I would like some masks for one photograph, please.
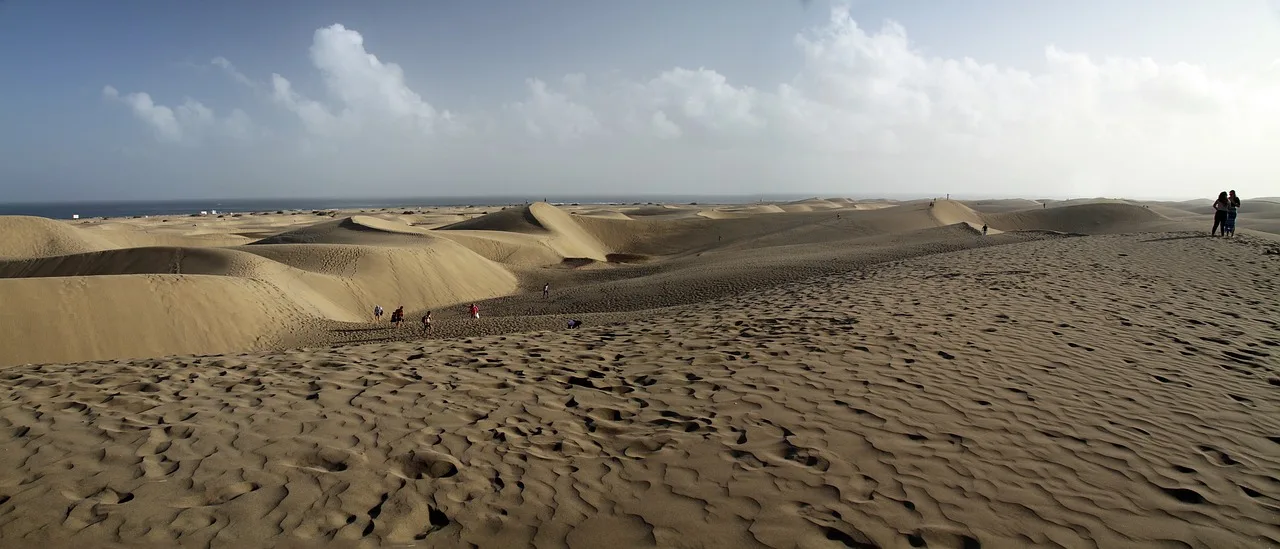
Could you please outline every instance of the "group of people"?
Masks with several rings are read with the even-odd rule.
[[[389,320],[392,325],[397,328],[401,327],[405,319],[405,315],[404,306],[400,306],[392,312]],[[421,318],[422,327],[424,332],[430,332],[432,324],[432,311],[427,310]],[[375,305],[373,309],[373,315],[376,322],[380,322],[385,310],[379,305]],[[471,313],[474,318],[479,318],[478,308],[475,304],[471,304]]]
[[[1214,213],[1214,218],[1210,236],[1219,234],[1224,237],[1234,237],[1238,209],[1242,203],[1234,190],[1221,192],[1213,205]]]
[[[391,313],[390,322],[394,327],[398,328],[403,324],[405,315],[404,306],[400,306]],[[424,333],[430,333],[432,324],[432,312],[427,310],[421,319],[422,326]],[[480,314],[478,304],[472,303],[467,308],[467,314],[473,319],[480,319]],[[376,322],[380,322],[384,314],[384,309],[379,305],[373,306],[373,315]],[[582,324],[582,320],[570,319],[567,327],[571,329],[579,328]],[[543,298],[549,298],[550,294],[550,284],[544,284],[542,291]]]
[[[400,306],[390,314],[390,322],[396,327],[400,327],[404,321],[405,312],[404,306]],[[379,305],[375,305],[373,309],[373,314],[376,322],[380,321],[384,313],[384,309]],[[429,310],[423,318],[423,324],[429,328],[431,312]]]

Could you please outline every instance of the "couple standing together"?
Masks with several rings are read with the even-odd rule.
[[[1220,193],[1217,200],[1213,203],[1214,213],[1214,219],[1211,231],[1211,235],[1216,235],[1221,227],[1221,236],[1234,236],[1237,211],[1241,203],[1235,191],[1231,190],[1229,193],[1225,191]]]

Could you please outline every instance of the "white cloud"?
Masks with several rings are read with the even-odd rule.
[[[181,142],[196,139],[210,131],[223,131],[232,137],[248,139],[254,131],[252,122],[244,111],[235,108],[226,119],[219,119],[212,110],[194,99],[186,98],[182,104],[174,108],[155,103],[149,94],[142,91],[123,95],[113,86],[108,85],[103,88],[103,97],[109,100],[121,102],[129,107],[137,118],[143,122],[155,132],[158,139],[169,142]]]
[[[509,109],[523,121],[525,129],[532,135],[538,137],[550,137],[560,141],[570,141],[601,132],[602,126],[591,109],[583,105],[573,102],[566,94],[549,91],[545,82],[535,79],[525,81],[529,89],[529,98],[524,101],[509,105]],[[580,91],[585,84],[583,79],[576,76],[566,79],[566,84]]]
[[[241,72],[226,58],[219,56],[211,60],[211,64],[220,68],[237,82],[253,89],[258,89],[258,83],[254,81]]]
[[[612,77],[571,74],[558,79],[527,78],[521,99],[456,115],[436,108],[408,85],[401,67],[367,52],[361,34],[338,24],[315,31],[309,59],[323,77],[325,100],[310,99],[278,73],[266,85],[255,82],[222,57],[212,61],[239,83],[261,90],[302,122],[309,148],[330,141],[368,144],[332,162],[349,162],[357,154],[375,155],[361,161],[389,170],[502,170],[487,159],[538,144],[556,145],[536,160],[548,179],[560,168],[587,177],[629,173],[639,180],[658,181],[684,173],[713,173],[763,189],[785,173],[792,188],[875,192],[851,186],[853,181],[874,182],[906,192],[977,188],[996,194],[1151,194],[1177,189],[1190,195],[1204,180],[1269,177],[1271,145],[1280,141],[1280,81],[1272,66],[1254,75],[1224,76],[1202,66],[1140,58],[1098,58],[1046,46],[1043,67],[1034,71],[921,53],[902,26],[891,22],[873,32],[860,27],[845,8],[836,7],[825,24],[795,36],[799,62],[794,78],[767,88],[744,86],[711,68],[672,68],[653,76]],[[208,123],[213,114],[192,100],[175,110],[154,104],[144,92],[121,97],[110,87],[104,94],[124,101],[165,140],[181,139],[190,127]],[[432,166],[423,154],[447,150],[453,164]],[[513,163],[498,175],[533,178]]]
[[[335,23],[334,25],[316,30],[310,52],[311,63],[323,75],[327,93],[339,104],[335,109],[295,91],[289,80],[278,74],[272,74],[271,88],[273,100],[297,115],[310,132],[333,137],[336,133],[389,126],[430,135],[441,122],[447,123],[453,116],[449,113],[440,113],[407,85],[401,67],[394,63],[384,63],[365,50],[362,35]],[[218,57],[214,62],[232,68],[231,62]],[[232,76],[239,81],[242,75],[237,71]]]
[[[664,111],[659,110],[654,112],[651,118],[651,125],[654,136],[664,139],[674,139],[680,137],[683,133],[681,129],[667,117]]]
[[[132,93],[121,96],[117,89],[109,85],[104,87],[103,94],[107,99],[121,101],[131,108],[136,117],[152,128],[160,139],[171,141],[180,141],[183,136],[183,129],[172,109],[162,105],[156,105],[148,93]]]
[[[273,98],[279,104],[296,114],[311,132],[323,135],[330,135],[335,132],[338,121],[338,117],[331,113],[327,107],[316,101],[308,99],[294,91],[290,82],[279,74],[272,74],[272,81]]]

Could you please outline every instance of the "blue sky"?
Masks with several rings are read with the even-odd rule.
[[[869,1],[709,0],[701,2],[498,2],[207,2],[0,0],[0,70],[7,82],[0,101],[0,201],[112,199],[516,194],[812,192],[816,194],[953,193],[1030,196],[1198,197],[1215,194],[1224,179],[1248,195],[1280,195],[1272,157],[1280,139],[1280,6],[1273,0],[1203,1]]]

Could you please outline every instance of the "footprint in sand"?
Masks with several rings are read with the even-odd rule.
[[[831,463],[828,459],[822,456],[817,450],[796,446],[784,440],[784,459],[813,469],[820,472],[825,472],[830,469]]]
[[[418,480],[428,478],[434,479],[452,477],[458,473],[460,465],[451,456],[427,450],[408,453],[392,459],[393,466],[392,473],[398,477],[410,480]]]
[[[352,458],[347,453],[333,449],[322,449],[316,452],[302,456],[292,464],[296,467],[326,473],[330,473],[346,471],[349,467],[348,461]]]
[[[262,488],[260,484],[253,482],[238,482],[211,490],[206,499],[205,505],[217,505],[226,503],[246,494],[256,491]]]

